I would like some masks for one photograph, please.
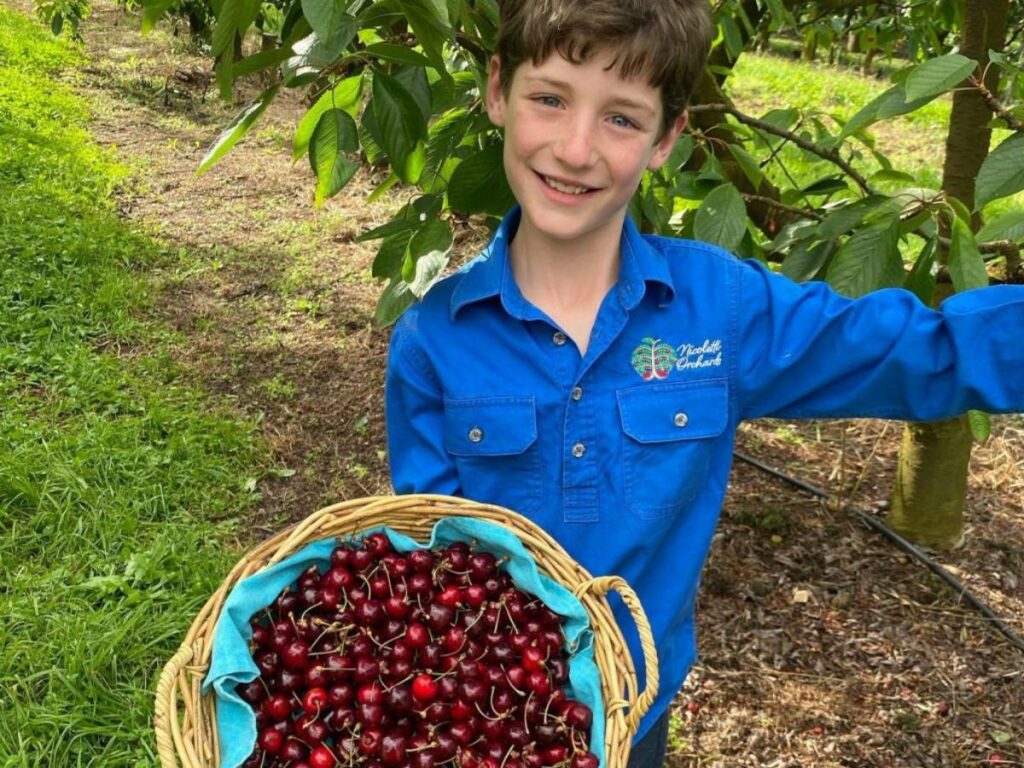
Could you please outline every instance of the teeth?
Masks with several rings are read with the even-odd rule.
[[[544,176],[545,183],[556,190],[568,194],[578,195],[588,191],[588,187],[581,187],[565,185],[558,181],[549,177]]]

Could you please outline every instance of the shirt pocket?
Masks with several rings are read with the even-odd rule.
[[[445,400],[444,440],[446,451],[454,457],[463,493],[466,497],[480,502],[497,504],[524,514],[537,511],[541,501],[540,455],[536,446],[537,434],[536,405],[533,397],[489,397],[483,398]]]
[[[728,392],[725,378],[681,383],[645,385],[617,390],[617,396],[623,434],[623,463],[625,503],[630,512],[643,519],[653,519],[675,514],[697,495],[705,478],[714,448],[715,438],[722,434],[728,418]]]

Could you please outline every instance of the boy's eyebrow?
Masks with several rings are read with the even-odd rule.
[[[652,115],[656,114],[656,110],[649,104],[645,102],[632,99],[622,96],[612,98],[610,104],[630,108]],[[565,81],[550,77],[531,75],[526,79],[529,84],[546,86],[563,89],[571,89],[572,85]]]

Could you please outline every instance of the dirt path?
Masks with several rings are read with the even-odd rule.
[[[361,174],[348,195],[314,211],[309,165],[290,161],[290,140],[304,105],[294,93],[278,99],[254,133],[212,171],[196,179],[194,169],[216,135],[238,110],[218,103],[203,59],[187,54],[185,40],[162,30],[145,39],[138,34],[138,21],[103,1],[84,27],[92,62],[78,85],[95,106],[94,133],[136,169],[140,185],[121,196],[123,215],[162,237],[181,258],[158,276],[157,314],[181,334],[175,354],[199,384],[234,401],[241,412],[258,420],[280,471],[262,480],[248,537],[258,538],[333,501],[388,491],[381,401],[387,334],[371,324],[378,287],[368,275],[374,245],[356,243],[356,234],[386,219],[398,196],[370,205],[364,199],[378,179]],[[955,594],[847,514],[824,506],[746,466],[737,466],[700,600],[702,662],[681,694],[671,747],[671,766],[981,766],[999,752],[1009,765],[1024,765],[1024,656],[959,603]],[[995,436],[976,452],[972,470],[968,544],[942,560],[1024,634],[1024,420],[997,419]],[[795,424],[767,422],[742,429],[740,447],[764,460],[870,507],[885,497],[900,429],[880,422]]]

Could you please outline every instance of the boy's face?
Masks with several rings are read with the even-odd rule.
[[[516,69],[507,97],[500,85],[499,59],[492,58],[486,103],[491,120],[505,131],[504,162],[507,179],[523,211],[520,232],[529,227],[531,241],[552,248],[567,241],[618,242],[626,208],[646,169],[656,169],[665,162],[685,124],[685,113],[662,135],[662,94],[644,78],[625,80],[611,64],[613,54],[599,52],[583,64],[573,64],[555,52],[538,66],[527,60]]]

